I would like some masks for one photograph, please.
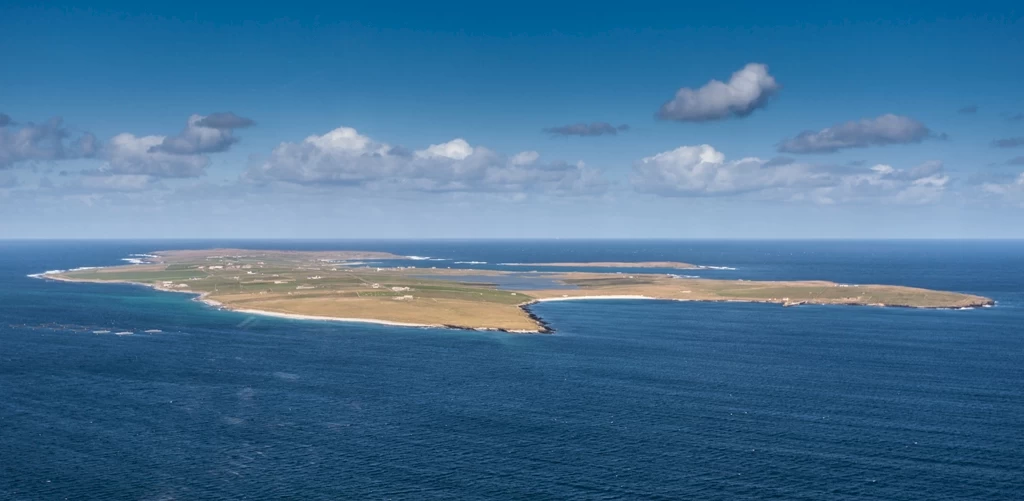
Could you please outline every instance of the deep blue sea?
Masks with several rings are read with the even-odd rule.
[[[0,499],[724,499],[825,499],[940,500],[1024,498],[1024,242],[860,241],[543,241],[315,242],[251,241],[0,242]],[[178,295],[130,285],[74,284],[27,278],[45,270],[116,264],[130,253],[214,246],[302,249],[372,249],[439,259],[417,261],[418,266],[497,266],[501,263],[677,260],[736,269],[696,271],[700,276],[753,279],[828,279],[842,282],[899,284],[977,293],[997,299],[995,308],[957,311],[645,301],[553,302],[533,309],[557,330],[554,335],[520,335],[274,319],[220,311]],[[93,330],[130,331],[133,335],[93,334]]]

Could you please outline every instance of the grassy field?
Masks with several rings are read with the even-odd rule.
[[[141,283],[165,290],[197,293],[230,309],[261,311],[295,315],[372,320],[455,327],[531,331],[539,330],[542,325],[520,306],[535,301],[599,296],[639,296],[664,299],[703,301],[751,301],[784,304],[845,304],[940,308],[980,306],[992,302],[986,298],[956,293],[886,285],[846,285],[823,281],[767,282],[678,278],[672,275],[651,273],[632,274],[579,272],[544,273],[545,280],[554,280],[571,288],[531,290],[508,290],[497,287],[502,275],[530,276],[520,272],[430,268],[430,278],[423,278],[424,268],[393,265],[400,256],[369,252],[306,252],[218,249],[203,251],[170,251],[158,253],[151,263],[66,272],[49,276],[60,280]],[[596,263],[550,263],[554,266],[588,267]],[[468,277],[494,277],[494,283],[468,281]],[[390,260],[387,267],[367,261]]]
[[[632,268],[637,269],[650,268],[673,269],[696,269],[701,267],[690,263],[667,261],[647,261],[643,262],[574,262],[534,263],[507,263],[506,266],[537,267],[555,267],[578,268]]]

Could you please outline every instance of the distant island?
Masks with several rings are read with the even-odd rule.
[[[234,311],[292,318],[368,322],[406,326],[439,327],[531,333],[551,331],[550,327],[529,310],[529,305],[542,301],[593,299],[656,299],[686,301],[734,301],[772,303],[788,306],[807,304],[860,305],[923,308],[968,308],[994,305],[989,297],[900,286],[843,284],[826,281],[758,281],[707,279],[667,273],[510,271],[410,266],[411,258],[383,252],[347,251],[290,251],[227,249],[206,250],[172,250],[132,256],[128,265],[51,271],[37,276],[48,279],[78,282],[133,283],[167,291],[191,293],[207,304]],[[522,267],[689,269],[717,268],[675,262],[563,262],[514,265]]]

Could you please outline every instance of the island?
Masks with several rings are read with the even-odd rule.
[[[591,299],[655,299],[681,301],[733,301],[771,303],[787,306],[814,304],[960,309],[994,305],[993,299],[974,295],[892,285],[845,284],[827,281],[761,281],[710,279],[670,273],[609,272],[470,269],[439,266],[416,267],[425,261],[383,252],[351,251],[302,251],[223,249],[174,250],[131,256],[127,265],[52,271],[37,275],[42,278],[65,281],[139,284],[165,291],[190,293],[209,305],[238,312],[294,318],[380,323],[393,325],[503,331],[524,333],[551,332],[552,328],[529,309],[536,302]],[[537,267],[677,268],[690,269],[712,268],[673,262],[613,263],[540,263]]]

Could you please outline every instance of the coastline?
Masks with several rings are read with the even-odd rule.
[[[805,306],[858,306],[884,308],[897,308],[927,310],[970,310],[978,308],[990,308],[996,306],[997,302],[993,300],[955,307],[937,306],[917,306],[896,304],[849,302],[840,302],[788,301],[765,299],[722,299],[700,298],[675,298],[640,295],[587,295],[583,296],[572,296],[537,298],[518,306],[525,307],[536,303],[581,300],[651,300],[681,302],[774,304],[784,307]]]
[[[995,302],[987,298],[977,298],[983,300],[976,303],[966,304],[957,307],[923,306],[845,301],[796,301],[769,299],[752,299],[692,298],[664,297],[640,294],[610,294],[568,295],[541,297],[533,297],[526,301],[516,305],[530,320],[534,325],[535,329],[514,329],[495,327],[464,325],[452,323],[419,323],[355,317],[341,317],[280,312],[248,308],[237,308],[213,299],[209,298],[210,292],[164,287],[158,284],[126,280],[106,280],[69,278],[61,274],[81,270],[93,269],[96,267],[84,267],[70,270],[51,270],[40,273],[27,275],[32,278],[68,282],[91,283],[113,283],[143,286],[159,291],[181,293],[192,295],[194,300],[217,309],[240,313],[296,320],[373,324],[397,327],[436,328],[481,331],[496,331],[512,333],[552,333],[556,330],[531,310],[530,306],[544,302],[599,300],[661,300],[681,302],[735,302],[775,304],[785,307],[804,305],[838,305],[960,310],[994,306]]]
[[[542,327],[535,330],[509,329],[497,328],[464,326],[449,324],[426,324],[402,322],[352,317],[336,317],[285,313],[254,309],[237,309],[226,306],[211,300],[196,299],[202,302],[213,305],[217,305],[218,309],[234,312],[288,319],[348,323],[364,323],[399,327],[432,328],[457,330],[488,331],[531,334],[540,333],[550,333],[554,331],[550,328]],[[544,323],[531,314],[531,318],[540,323]]]
[[[335,317],[286,313],[255,309],[235,308],[207,297],[210,293],[167,288],[156,285],[139,282],[120,280],[94,280],[72,279],[57,275],[71,270],[54,270],[41,273],[26,275],[30,278],[75,283],[95,283],[133,285],[147,287],[158,291],[185,294],[193,296],[193,301],[199,302],[219,310],[278,318],[313,321],[372,324],[399,327],[430,328],[482,331],[495,331],[513,333],[549,333],[554,332],[545,323],[525,308],[530,302],[520,306],[539,327],[534,330],[509,329],[463,326],[451,324],[427,324],[403,322],[353,317]]]
[[[336,322],[367,323],[391,326],[427,328],[443,328],[447,326],[437,324],[423,324],[359,318],[345,317],[335,317],[311,315],[295,314],[253,309],[236,309],[224,306],[214,301],[220,309],[234,312],[298,320],[306,320]],[[202,300],[208,304],[212,304],[209,300]]]

